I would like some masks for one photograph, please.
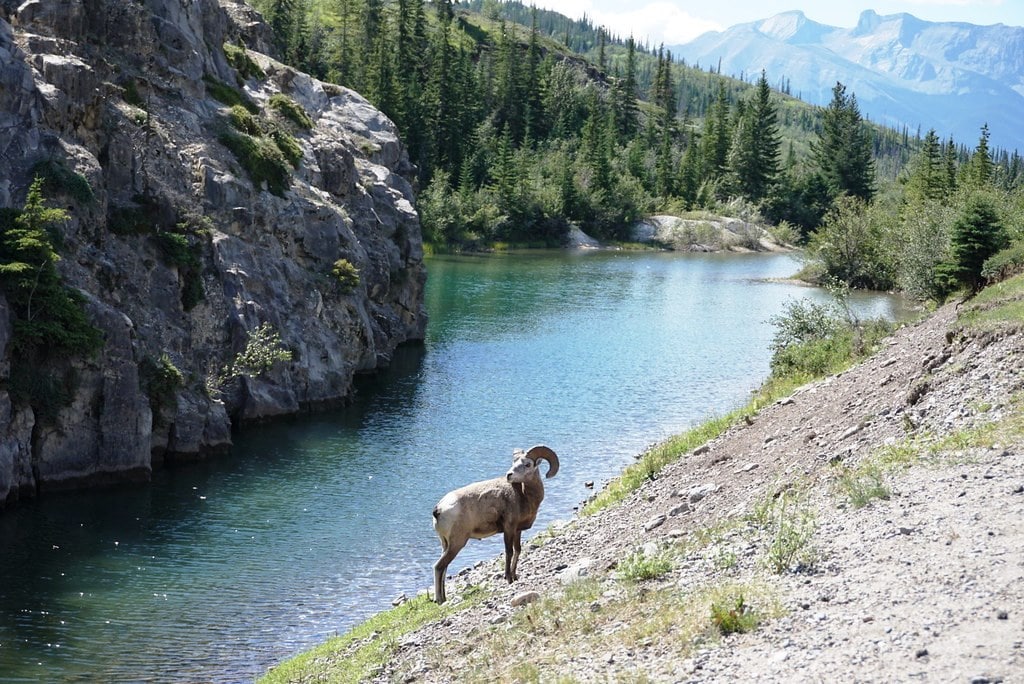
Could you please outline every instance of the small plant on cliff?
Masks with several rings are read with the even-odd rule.
[[[269,371],[276,363],[290,361],[293,356],[292,352],[284,347],[281,341],[280,336],[270,323],[264,323],[250,333],[245,349],[237,355],[227,369],[229,377],[240,376],[257,377]]]
[[[228,106],[241,105],[254,114],[259,113],[259,108],[249,97],[239,90],[216,79],[206,75],[203,80],[206,85],[206,90],[209,95],[220,102]]]
[[[242,105],[233,105],[229,110],[228,117],[230,122],[235,129],[249,135],[254,136],[262,135],[263,131],[256,116]]]
[[[177,392],[184,384],[184,376],[171,359],[168,354],[164,353],[157,360],[150,357],[144,358],[139,367],[139,375],[140,383],[150,400],[150,405],[154,415],[154,420],[161,415],[166,407],[176,406],[177,398]]]
[[[222,134],[219,139],[235,156],[254,184],[258,187],[266,182],[268,191],[282,197],[290,184],[289,163],[273,140],[260,136],[254,136],[243,133],[230,131]]]
[[[229,64],[236,69],[239,76],[243,79],[247,79],[253,77],[258,80],[262,80],[266,79],[266,74],[263,70],[249,55],[244,46],[228,43],[224,43],[223,48],[225,56]]]
[[[339,283],[344,294],[349,294],[355,291],[359,284],[360,278],[358,269],[350,262],[346,259],[342,258],[334,262],[332,270],[332,274]]]
[[[307,130],[311,129],[314,124],[304,109],[293,99],[281,93],[276,93],[269,98],[268,105],[275,111],[285,118],[289,120],[301,129]]]
[[[44,160],[35,164],[32,169],[32,175],[43,180],[42,189],[51,195],[66,195],[83,204],[90,204],[96,199],[91,186],[84,176],[68,168],[64,163],[54,160]]]

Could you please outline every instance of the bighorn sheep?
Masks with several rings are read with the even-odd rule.
[[[481,539],[503,532],[505,547],[505,578],[510,584],[517,578],[516,570],[521,548],[521,532],[533,526],[544,492],[539,466],[540,458],[549,462],[546,478],[554,477],[560,467],[556,453],[547,446],[537,445],[526,451],[514,450],[512,465],[505,476],[469,484],[446,494],[433,509],[433,524],[442,544],[442,555],[434,565],[435,601],[440,604],[446,600],[445,585],[446,569],[470,538]]]

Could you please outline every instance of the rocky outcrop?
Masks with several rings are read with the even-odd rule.
[[[761,224],[744,219],[718,216],[709,216],[698,218],[685,218],[668,215],[655,215],[644,218],[632,227],[632,239],[638,242],[654,243],[678,251],[701,252],[738,251],[777,251],[787,249],[775,240]]]
[[[266,48],[268,34],[258,15],[241,3],[180,0],[28,0],[16,8],[4,2],[0,30],[0,207],[20,208],[33,176],[44,173],[49,202],[67,209],[71,218],[60,227],[58,268],[65,283],[83,293],[88,317],[105,339],[99,352],[54,361],[68,396],[57,406],[43,407],[11,391],[13,311],[0,296],[0,505],[45,490],[100,481],[148,478],[153,467],[168,459],[191,458],[229,446],[236,425],[346,399],[354,375],[386,365],[396,346],[424,335],[422,242],[410,181],[414,173],[393,124],[357,93],[316,80],[238,44]],[[261,178],[250,161],[228,149],[224,139],[235,130],[225,92],[248,108],[262,129],[248,139],[273,148],[278,135],[294,142],[302,157],[286,168],[283,188]],[[292,357],[253,377],[233,377],[225,371],[255,330],[269,323]],[[180,381],[170,387],[147,382],[145,375],[158,361],[179,370]],[[275,95],[298,107],[313,125],[297,125],[269,101]],[[345,287],[331,271],[342,258],[358,270],[358,285]]]

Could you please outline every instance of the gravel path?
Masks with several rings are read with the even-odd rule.
[[[449,580],[450,598],[482,584],[494,593],[484,602],[406,636],[378,681],[556,681],[843,681],[1024,682],[1024,419],[1016,402],[1023,387],[1024,338],[1017,333],[967,339],[953,332],[956,310],[950,304],[919,324],[903,328],[873,357],[854,369],[806,386],[670,466],[622,503],[597,515],[574,519],[541,546],[525,547],[515,586],[500,582],[500,557]],[[714,638],[686,635],[673,626],[627,642],[616,635],[630,626],[620,611],[617,624],[588,623],[591,634],[561,625],[541,639],[524,630],[518,658],[532,666],[527,677],[497,658],[484,665],[477,647],[481,637],[500,630],[519,630],[513,597],[558,597],[582,575],[601,582],[600,597],[589,606],[593,612],[607,611],[626,590],[616,581],[615,564],[640,548],[650,555],[672,551],[673,570],[638,590],[687,592],[722,582],[761,587],[763,621],[751,632]],[[788,499],[788,492],[799,492],[799,508],[814,524],[807,550],[814,559],[780,574],[765,569],[765,550],[778,532],[750,522],[761,506]],[[888,497],[856,509],[837,492],[837,473],[879,462],[887,455],[908,464],[883,470]]]

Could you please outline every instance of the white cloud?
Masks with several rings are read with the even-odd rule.
[[[627,9],[603,10],[589,10],[588,14],[596,24],[603,25],[613,33],[625,38],[631,35],[639,41],[648,41],[655,46],[661,43],[668,45],[685,43],[708,31],[724,29],[720,24],[703,19],[696,18],[669,2],[658,1]]]

